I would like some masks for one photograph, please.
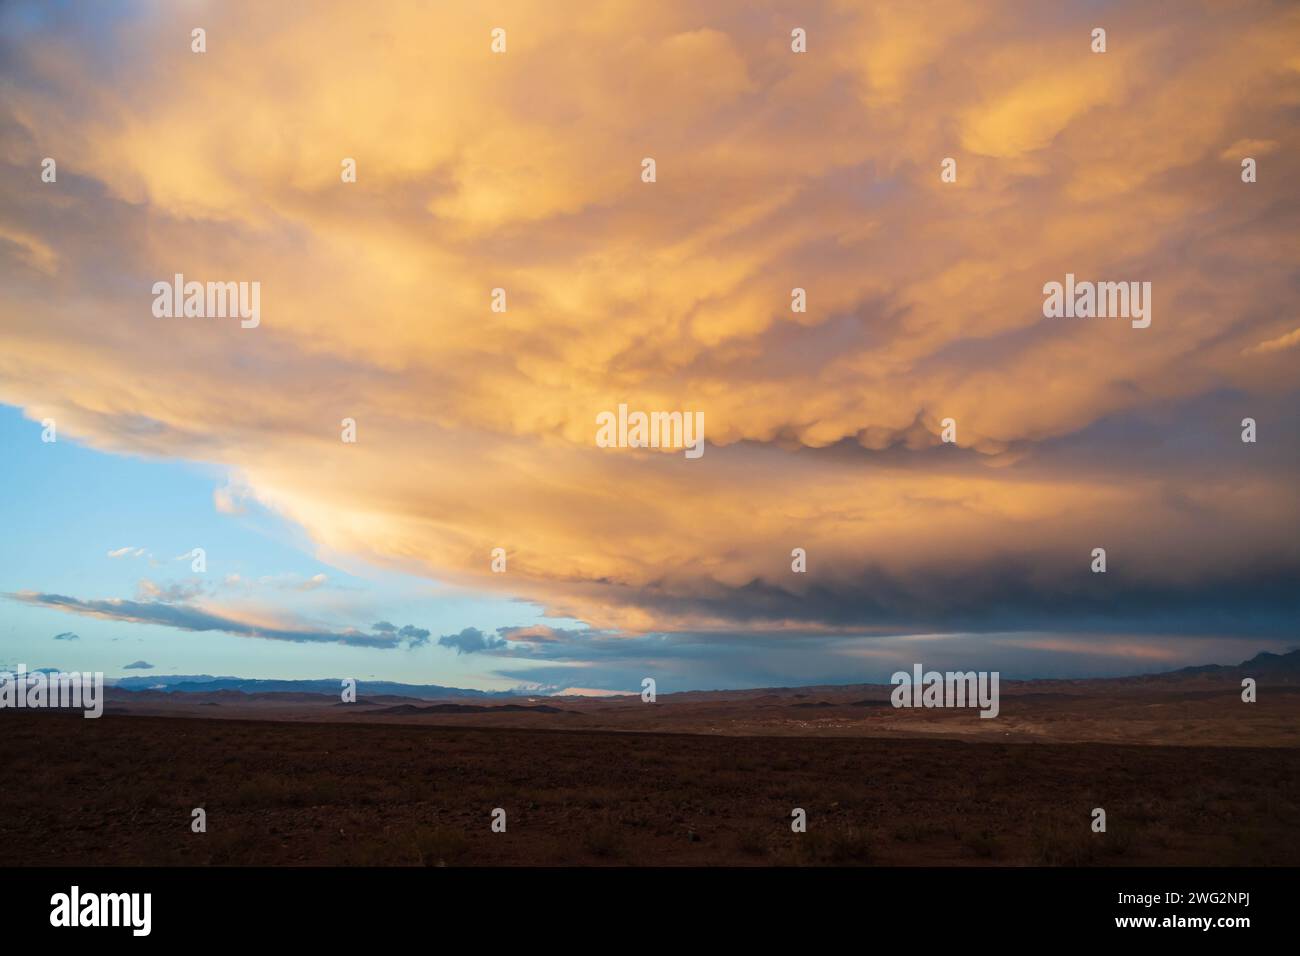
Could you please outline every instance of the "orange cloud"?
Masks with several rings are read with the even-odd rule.
[[[1089,52],[1091,21],[1006,2],[975,13],[964,4],[813,5],[796,13],[737,1],[711,5],[606,3],[575,21],[536,4],[508,3],[485,12],[423,4],[324,4],[307,19],[258,2],[203,8],[209,53],[188,51],[192,14],[164,7],[105,35],[116,54],[111,72],[64,34],[33,35],[11,67],[0,108],[6,143],[0,193],[0,399],[101,448],[224,463],[241,492],[303,524],[322,550],[543,601],[553,612],[627,630],[790,623],[823,586],[849,593],[869,574],[890,587],[863,615],[884,614],[937,566],[972,573],[998,555],[1061,573],[1102,540],[1154,581],[1188,581],[1263,553],[1295,558],[1284,520],[1296,513],[1289,475],[1178,460],[1132,468],[1067,453],[1071,443],[1114,420],[1170,420],[1206,396],[1238,391],[1260,406],[1280,402],[1295,384],[1276,316],[1292,302],[1297,256],[1281,207],[1296,176],[1297,11],[1263,4],[1174,23],[1140,10],[1108,9],[1109,52]],[[704,411],[709,446],[703,459],[594,447],[595,415],[627,400],[645,409]],[[1065,275],[1154,283],[1153,326],[1042,318],[1042,285]],[[179,272],[193,279],[261,282],[262,324],[151,317],[149,287]],[[1259,183],[1242,185],[1221,158],[1240,142],[1272,142]],[[804,546],[822,576],[792,577],[789,551]],[[59,183],[42,184],[35,171],[44,155],[59,158]],[[781,592],[771,605],[731,599],[759,586]],[[808,54],[789,51],[791,27],[807,27]],[[488,49],[493,26],[508,28],[508,53]],[[490,572],[491,548],[508,549],[508,573]],[[943,419],[956,419],[956,448],[939,442]],[[957,159],[958,182],[940,182],[940,160]],[[343,418],[358,422],[357,444],[338,440]],[[657,159],[658,182],[640,182],[645,156]],[[358,182],[340,182],[342,159],[356,159]],[[792,288],[807,290],[808,312],[791,312]],[[507,290],[507,312],[489,310],[492,289]],[[232,514],[240,505],[223,489],[214,504]]]

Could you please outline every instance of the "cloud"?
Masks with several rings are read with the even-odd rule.
[[[137,584],[137,601],[159,601],[170,604],[187,602],[204,594],[209,589],[203,579],[195,577],[185,581],[160,584],[146,578],[141,578]]]
[[[420,645],[427,642],[429,631],[407,625],[395,633],[368,633],[355,629],[332,630],[298,626],[286,626],[242,620],[228,614],[188,604],[159,601],[135,601],[120,599],[84,600],[63,595],[25,591],[5,595],[11,599],[30,605],[50,608],[84,616],[144,624],[154,624],[195,632],[218,631],[234,635],[297,643],[333,643],[381,649]]]
[[[257,584],[287,591],[313,591],[328,585],[328,576],[323,573],[318,573],[307,578],[294,574],[287,574],[263,576],[257,579]]]
[[[510,642],[530,645],[555,643],[570,639],[577,635],[590,633],[556,628],[545,625],[531,625],[518,627],[506,627],[498,629],[498,634]]]
[[[410,647],[422,646],[428,643],[430,636],[430,630],[419,628],[409,625],[401,627],[397,632],[397,636],[401,639],[407,642]]]
[[[581,638],[543,663],[502,659],[493,672],[542,694],[574,686],[638,695],[643,678],[654,677],[660,695],[686,690],[887,682],[893,672],[919,662],[942,669],[987,669],[1000,671],[1005,679],[1091,675],[1117,676],[1165,671],[1206,662],[1237,663],[1263,646],[1281,652],[1293,645],[1292,638],[1253,644],[1246,650],[1237,638],[1185,634],[1177,641],[1121,633],[1073,635],[1049,632],[981,633],[955,632],[891,636],[760,633],[742,630],[728,633],[607,637],[588,647]]]
[[[223,486],[215,489],[213,493],[214,506],[218,513],[234,516],[247,514],[247,508],[244,502],[244,492],[240,489],[236,489],[229,486]]]
[[[1279,145],[1278,141],[1244,138],[1235,142],[1220,153],[1220,158],[1238,163],[1244,158],[1265,155],[1275,152]]]
[[[80,640],[79,635],[72,632],[61,632],[63,633],[56,634],[53,639],[59,641],[69,641]]]
[[[145,549],[141,548],[127,547],[107,551],[107,557],[114,559],[129,557],[142,557],[145,553]]]
[[[309,577],[294,573],[285,573],[270,575],[263,575],[256,578],[246,578],[238,573],[231,573],[224,576],[221,581],[225,587],[250,592],[260,589],[269,589],[282,592],[310,592],[330,586],[330,579],[325,573],[319,572]]]
[[[1300,327],[1284,334],[1268,340],[1260,342],[1243,350],[1242,355],[1256,355],[1287,350],[1300,344]]]
[[[322,551],[531,602],[616,640],[667,634],[882,635],[1052,625],[1059,630],[1275,635],[1295,608],[1285,586],[1299,577],[1294,302],[1298,267],[1289,204],[1300,170],[1298,11],[1281,3],[1201,10],[1192,22],[1137,5],[1108,7],[1109,53],[1088,51],[1092,13],[1016,3],[805,4],[810,53],[795,56],[779,6],[731,0],[709,5],[616,3],[581,27],[528,4],[512,9],[510,54],[490,57],[475,13],[438,4],[365,8],[338,0],[291,24],[264,3],[223,3],[207,27],[227,37],[219,68],[165,38],[189,35],[184,12],[167,7],[124,8],[118,30],[76,33],[36,4],[21,44],[6,40],[0,195],[14,239],[0,242],[0,311],[23,320],[0,323],[0,398],[103,450],[221,463],[231,476],[217,509],[253,501],[300,525]],[[260,280],[266,308],[259,329],[150,316],[148,288],[179,270],[196,279]],[[1066,275],[1153,282],[1153,326],[1042,319],[1041,287]],[[625,400],[645,409],[704,411],[705,457],[594,447],[595,416]],[[540,658],[552,644],[541,631],[510,637],[465,629],[442,646]],[[1228,160],[1249,147],[1261,161],[1259,183],[1243,184]],[[1269,424],[1257,446],[1242,446],[1237,422],[1249,415]],[[30,175],[49,154],[61,157],[57,191]],[[499,546],[510,554],[508,574],[491,574],[486,556]],[[1106,546],[1112,570],[1092,577],[1087,555]],[[267,63],[294,81],[267,98]],[[341,157],[358,158],[358,183],[339,183]],[[341,418],[357,419],[360,441],[339,442]],[[340,638],[392,646],[394,630]],[[658,182],[639,181],[643,156],[657,158]],[[487,308],[494,287],[509,291],[505,314]],[[808,290],[808,312],[790,312],[793,287]],[[939,162],[956,158],[958,182],[940,182]],[[808,574],[790,570],[792,548],[808,551]],[[956,444],[939,439],[946,417],[956,420]],[[145,599],[130,613],[171,615]]]
[[[154,665],[142,660],[137,660],[137,661],[124,665],[123,664],[123,669],[134,669],[143,670],[154,669]]]
[[[438,645],[455,649],[458,654],[491,651],[506,647],[506,641],[499,637],[487,635],[475,627],[468,627],[456,634],[440,636],[438,640]]]

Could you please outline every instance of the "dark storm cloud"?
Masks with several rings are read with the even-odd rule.
[[[1300,614],[1300,567],[1291,554],[1213,569],[1186,580],[1160,580],[1127,562],[1122,551],[1108,550],[1108,572],[1094,575],[1089,568],[1091,548],[1083,541],[1074,562],[1068,565],[1055,556],[993,556],[978,565],[921,567],[904,578],[873,567],[825,584],[818,582],[800,593],[764,580],[687,599],[671,597],[643,602],[652,609],[755,624],[781,620],[814,628],[860,629],[877,634],[948,632],[1000,632],[1026,630],[1238,635],[1244,637],[1283,637],[1294,634]]]

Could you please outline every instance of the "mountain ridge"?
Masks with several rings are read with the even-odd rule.
[[[148,691],[189,694],[212,694],[226,692],[249,694],[319,694],[338,696],[342,685],[342,678],[304,679],[265,679],[204,675],[155,675],[124,678],[106,681],[111,687],[132,692]],[[1075,683],[1086,680],[1129,681],[1165,680],[1185,676],[1244,675],[1256,674],[1273,677],[1300,677],[1300,648],[1280,654],[1264,651],[1236,665],[1211,664],[1191,666],[1163,672],[1119,677],[1083,678],[1030,678],[1007,683]],[[399,682],[358,680],[356,686],[358,696],[435,700],[453,698],[502,699],[561,696],[533,690],[488,691],[431,684],[410,684]],[[726,692],[740,694],[783,691],[811,694],[824,690],[889,685],[857,683],[853,684],[742,688],[682,691],[678,694],[709,694]],[[621,696],[635,696],[638,691],[630,690]]]

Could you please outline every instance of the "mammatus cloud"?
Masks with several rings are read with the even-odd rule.
[[[4,43],[0,175],[0,399],[103,449],[226,463],[232,479],[214,506],[231,514],[256,501],[300,523],[323,551],[536,601],[603,634],[887,634],[1045,626],[1070,631],[1276,633],[1294,611],[1297,551],[1294,184],[1299,176],[1300,12],[1291,4],[1203,5],[1176,20],[1147,5],[1050,7],[1028,2],[807,4],[798,9],[809,52],[790,53],[788,8],[759,2],[610,4],[578,25],[535,4],[504,4],[489,21],[469,6],[394,4],[375,9],[339,1],[288,21],[267,3],[226,3],[207,12],[210,54],[188,52],[189,15],[165,5],[102,30],[70,30],[56,6]],[[642,408],[703,410],[708,444],[703,458],[594,446],[595,416],[627,400]],[[1153,283],[1153,325],[1043,319],[1041,288],[1067,274]],[[151,316],[148,288],[173,274],[261,282],[261,326]],[[71,611],[214,623],[194,607],[60,598]],[[273,639],[389,643],[395,634],[255,628]],[[445,647],[503,650],[468,627]],[[490,55],[488,30],[509,23],[510,54]],[[1092,54],[1087,41],[1099,17],[1111,32],[1108,53]],[[1240,181],[1242,152],[1260,161],[1258,183]],[[1094,547],[1109,549],[1108,574],[1087,573]],[[35,175],[43,156],[58,157],[57,185]],[[1244,417],[1261,423],[1257,445],[1238,440]],[[357,183],[339,181],[342,158],[357,160]],[[657,182],[640,182],[643,157],[657,159]],[[957,160],[957,182],[940,182],[942,158]],[[357,443],[340,442],[342,419],[357,421]],[[492,289],[508,291],[507,312],[489,310]],[[807,290],[808,312],[790,311],[794,287]],[[510,555],[505,574],[489,570],[495,547]],[[793,548],[806,549],[808,573],[791,571]],[[956,421],[956,444],[939,441],[944,418]]]
[[[34,606],[46,607],[84,616],[143,624],[156,624],[189,631],[218,631],[234,635],[298,643],[334,643],[378,649],[419,646],[428,643],[429,631],[408,625],[388,631],[363,632],[357,629],[331,630],[274,625],[243,620],[224,613],[181,602],[159,600],[135,601],[116,598],[96,600],[85,600],[62,595],[26,591],[5,595],[10,599]]]

